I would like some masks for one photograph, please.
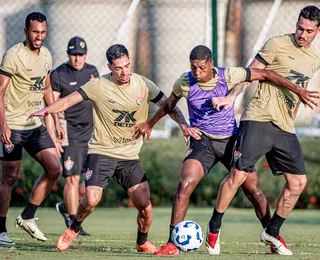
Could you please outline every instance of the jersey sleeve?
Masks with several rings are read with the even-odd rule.
[[[9,50],[4,54],[0,67],[0,73],[6,76],[11,78],[11,76],[17,73],[18,69],[16,62],[17,57],[16,53],[10,50]]]
[[[98,78],[99,77],[99,73],[97,69],[95,68],[97,67],[93,67],[93,76],[94,78]]]
[[[263,64],[266,65],[271,64],[276,56],[278,51],[279,41],[276,37],[272,37],[274,38],[269,39],[265,44],[260,50],[256,56],[255,58]]]
[[[57,70],[55,70],[51,72],[50,76],[50,80],[51,86],[54,92],[55,91],[61,93],[61,87],[59,83],[59,74]]]
[[[49,62],[48,73],[49,75],[52,70],[53,66],[53,59],[51,54],[49,50],[48,52],[49,58]]]
[[[158,86],[157,87],[155,83],[148,79],[144,77],[143,76],[144,83],[145,81],[147,88],[148,86],[149,93],[148,91],[149,95],[149,101],[153,101],[157,99],[158,96],[161,91],[159,87]]]
[[[180,78],[176,80],[173,86],[173,87],[172,91],[174,95],[178,98],[184,97],[187,98],[189,94],[190,90],[190,85],[188,75],[188,73],[183,73],[180,77]]]
[[[99,96],[100,83],[100,79],[98,78],[93,78],[78,90],[78,91],[80,94],[84,99],[88,99],[92,101],[96,101]],[[83,91],[86,94],[84,95],[83,96]]]
[[[241,67],[231,67],[225,69],[225,76],[228,87],[229,91],[230,90],[237,84],[245,81],[250,80],[250,76],[248,73],[251,71]],[[249,76],[249,80],[248,78]]]

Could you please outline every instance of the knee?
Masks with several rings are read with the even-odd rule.
[[[13,171],[3,172],[2,176],[2,180],[1,183],[10,187],[12,187],[15,183],[18,177],[18,171],[14,170]]]
[[[240,185],[244,182],[247,176],[247,173],[240,171],[236,173],[231,173],[227,176],[223,182],[223,185],[227,185],[230,189],[238,189]]]
[[[78,187],[80,180],[80,176],[78,175],[74,175],[76,176],[70,176],[66,177],[66,184],[69,185],[73,186]]]
[[[190,196],[194,189],[197,184],[196,181],[190,178],[180,181],[176,194],[176,198],[189,197],[191,197]]]
[[[60,176],[62,172],[62,168],[60,164],[58,166],[57,164],[54,168],[53,166],[52,169],[50,171],[46,172],[49,178],[55,180]]]
[[[98,197],[94,196],[88,196],[87,199],[87,207],[91,209],[95,208],[99,202],[100,200]]]
[[[289,189],[293,190],[296,194],[297,193],[301,194],[305,187],[307,183],[307,179],[306,175],[300,175],[295,178],[290,179],[290,181],[288,183]]]

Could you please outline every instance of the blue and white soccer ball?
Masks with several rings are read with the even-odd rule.
[[[171,237],[174,244],[178,249],[185,252],[194,251],[198,249],[201,245],[203,241],[204,235],[200,226],[200,225],[195,222],[190,220],[186,220],[179,223],[175,226],[172,232]]]

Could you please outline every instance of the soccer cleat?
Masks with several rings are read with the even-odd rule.
[[[260,237],[261,241],[265,243],[267,245],[271,246],[274,250],[276,254],[285,255],[292,255],[292,251],[288,248],[283,238],[280,236],[277,238],[270,235],[266,233],[265,229],[261,234]]]
[[[136,243],[136,248],[138,252],[154,253],[159,250],[158,249],[151,241],[146,241],[145,243],[141,245],[137,244]]]
[[[0,246],[13,246],[16,244],[8,237],[7,232],[1,232],[0,235]]]
[[[91,235],[82,229],[84,228],[81,227],[79,232],[79,236],[89,236]]]
[[[70,216],[67,210],[66,206],[64,202],[60,202],[56,204],[56,209],[61,215],[64,219],[66,227],[69,228],[71,225],[71,221]]]
[[[153,254],[158,256],[173,255],[177,255],[179,254],[179,250],[178,249],[173,243],[169,242],[167,242],[169,243],[163,246],[157,251]]]
[[[72,228],[67,228],[67,229],[58,239],[56,243],[56,247],[59,251],[63,251],[69,248],[71,244],[76,238],[79,234],[79,232],[76,232],[71,229]]]
[[[212,255],[216,255],[220,254],[220,229],[218,233],[210,233],[209,228],[209,224],[207,230],[206,247],[207,249],[209,254]]]
[[[47,239],[45,235],[41,232],[35,221],[39,219],[37,218],[25,219],[24,220],[20,214],[16,219],[16,227],[19,227],[24,230],[32,237],[37,239],[41,241],[46,241]]]

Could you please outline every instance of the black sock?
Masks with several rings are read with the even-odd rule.
[[[209,222],[209,229],[210,233],[214,233],[214,234],[219,232],[221,225],[222,220],[224,213],[220,213],[214,208],[213,214]]]
[[[266,233],[272,236],[277,238],[279,235],[281,226],[282,226],[285,220],[286,219],[281,217],[275,213],[274,214],[266,228]]]
[[[266,228],[270,220],[270,218],[269,214],[267,214],[264,216],[260,219],[259,219],[264,229]]]
[[[6,225],[6,216],[0,216],[0,233],[5,232],[7,232]]]
[[[75,215],[69,215],[69,217],[71,221],[71,222],[75,219]]]
[[[175,226],[170,225],[169,228],[169,238],[167,243],[170,243],[168,242],[173,243],[172,238],[171,239],[172,232]]]
[[[70,227],[73,231],[78,232],[80,231],[81,227],[83,221],[78,221],[75,217],[74,220],[72,222]]]
[[[37,208],[40,207],[29,202],[28,203],[21,214],[23,220],[24,219],[30,219],[34,218],[35,213],[37,210]]]
[[[145,232],[141,232],[138,228],[137,239],[137,244],[140,245],[144,244],[147,240],[148,232],[144,233]]]

